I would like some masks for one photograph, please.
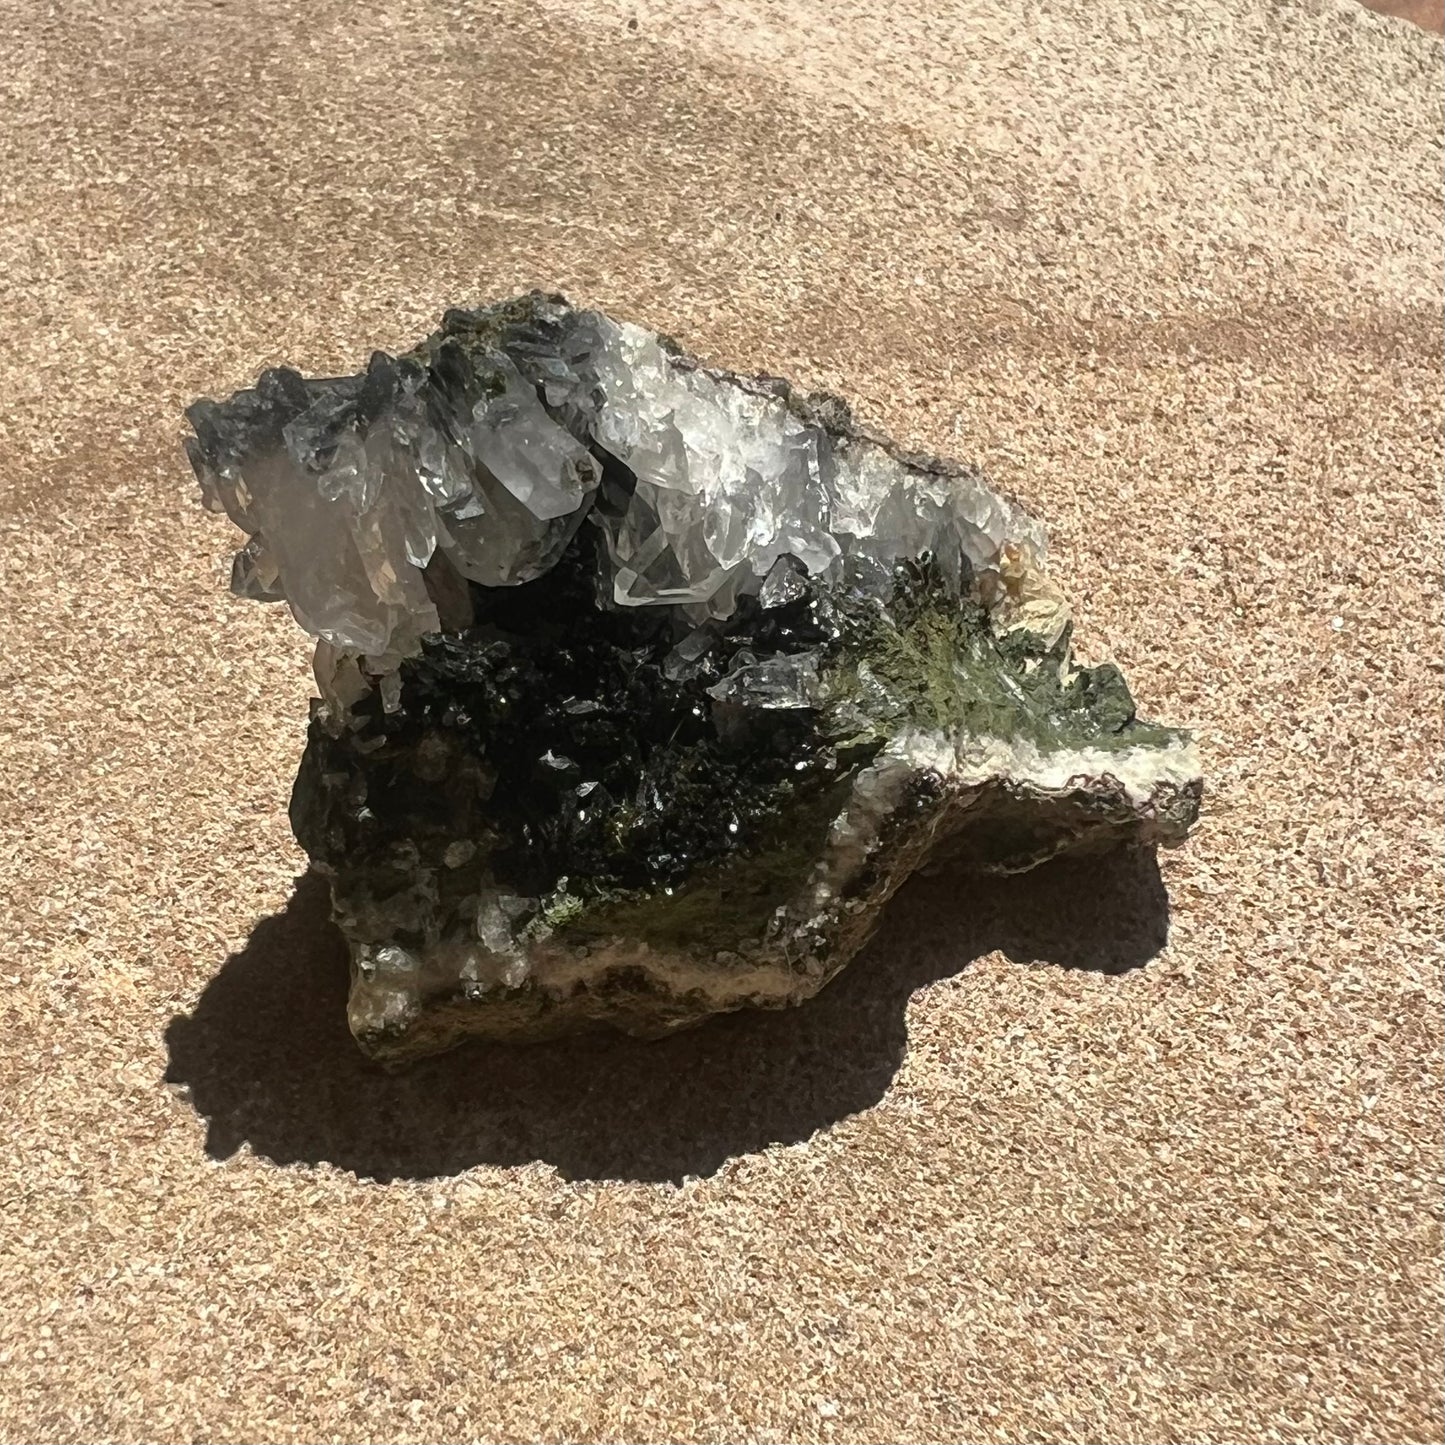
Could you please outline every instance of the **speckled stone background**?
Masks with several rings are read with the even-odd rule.
[[[0,2],[0,1010],[0,1438],[30,1440],[1424,1441],[1441,1439],[1441,40],[1338,0],[1094,0],[1094,4],[723,0]],[[897,898],[871,950],[815,1004],[789,1015],[730,1018],[652,1048],[613,1040],[455,1054],[392,1080],[364,1068],[343,1029],[344,961],[284,818],[309,696],[306,641],[285,615],[226,596],[227,529],[198,510],[178,446],[181,406],[283,360],[331,373],[423,335],[441,311],[540,284],[674,333],[704,355],[838,390],[903,439],[979,461],[1047,520],[1087,653],[1122,663],[1146,712],[1199,729],[1210,778],[1206,820],[1190,847],[1159,862],[1058,865],[1004,885],[919,881]]]

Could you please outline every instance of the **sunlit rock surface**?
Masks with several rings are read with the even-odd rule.
[[[841,400],[707,368],[655,334],[537,293],[478,312],[448,312],[440,331],[403,358],[377,353],[359,376],[315,381],[275,369],[225,403],[196,402],[188,448],[206,502],[250,534],[233,565],[238,595],[285,602],[316,642],[317,701],[291,808],[296,835],[333,890],[336,918],[352,948],[351,1026],[365,1051],[390,1062],[446,1047],[469,1035],[530,1039],[602,1023],[653,1036],[735,1007],[788,1005],[816,993],[863,945],[889,895],[917,867],[1016,872],[1069,849],[1182,841],[1199,811],[1198,760],[1185,734],[1139,721],[1119,671],[1072,664],[1067,609],[1046,580],[1040,526],[969,468],[907,453],[855,425]]]

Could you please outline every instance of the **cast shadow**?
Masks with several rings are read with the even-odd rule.
[[[794,1143],[880,1101],[905,1055],[905,1009],[913,992],[997,948],[1015,960],[1116,973],[1142,966],[1162,949],[1168,932],[1168,900],[1152,850],[1124,849],[1103,856],[1057,861],[1018,877],[998,879],[914,879],[890,904],[875,941],[819,997],[797,1009],[731,1014],[657,1043],[604,1034],[533,1046],[472,1045],[389,1076],[361,1058],[344,1021],[349,971],[344,943],[329,921],[327,885],[314,874],[303,876],[285,910],[258,923],[244,949],[226,960],[189,1015],[177,1015],[167,1029],[168,1082],[183,1086],[208,1125],[206,1152],[220,1159],[244,1145],[278,1164],[326,1162],[378,1181],[451,1175],[478,1164],[552,1163],[566,1178],[668,1181],[712,1173],[730,1158],[779,1142]]]

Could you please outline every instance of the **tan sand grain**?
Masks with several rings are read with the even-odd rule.
[[[0,0],[0,637],[6,705],[0,712],[0,1097],[0,1436],[3,1440],[1418,1441],[1441,1440],[1441,41],[1341,0],[1095,0],[1090,4],[724,0],[501,0],[488,6],[372,0]],[[808,1010],[718,1023],[650,1050],[602,1039],[539,1051],[462,1053],[390,1082],[361,1067],[339,1023],[345,971],[284,817],[309,695],[305,640],[285,616],[224,594],[229,536],[197,510],[178,447],[180,408],[283,359],[325,373],[422,336],[443,307],[549,286],[677,334],[703,354],[840,390],[899,437],[978,460],[1047,520],[1088,652],[1121,661],[1146,712],[1199,729],[1211,782],[1199,837],[1160,868],[1063,865],[1006,886],[910,885],[868,955]]]

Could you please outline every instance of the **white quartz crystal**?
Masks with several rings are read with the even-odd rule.
[[[249,598],[287,601],[300,625],[337,653],[366,658],[372,672],[384,672],[418,649],[421,636],[443,625],[424,575],[438,553],[462,577],[487,586],[513,585],[542,575],[588,516],[604,533],[612,604],[674,607],[687,625],[730,616],[740,596],[771,582],[774,599],[805,574],[826,578],[851,563],[856,581],[885,590],[893,562],[932,552],[955,577],[966,563],[984,598],[1006,604],[1009,592],[1000,582],[1010,557],[1035,572],[1045,549],[1039,525],[972,472],[914,465],[866,434],[837,434],[794,407],[784,391],[704,369],[670,351],[658,337],[635,325],[554,304],[550,315],[563,333],[556,350],[487,348],[472,363],[490,379],[477,399],[440,398],[424,368],[378,356],[364,378],[308,383],[293,372],[272,372],[222,408],[202,401],[190,413],[201,438],[190,446],[207,505],[228,512],[252,537],[237,559],[233,588]],[[594,506],[605,454],[628,468],[637,481],[620,512]],[[571,431],[548,406],[572,416]]]

